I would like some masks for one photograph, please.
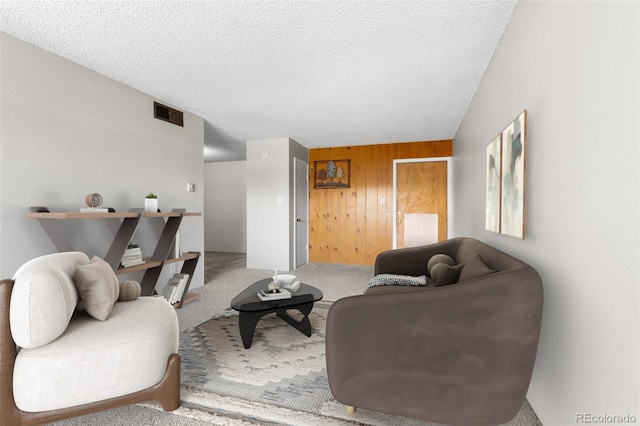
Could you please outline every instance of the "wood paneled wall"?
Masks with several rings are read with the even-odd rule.
[[[373,265],[378,253],[392,248],[393,225],[392,221],[393,213],[393,159],[447,157],[453,155],[453,140],[448,140],[417,142],[313,149],[309,150],[310,183],[309,194],[309,262]],[[350,188],[314,189],[315,161],[350,159]]]

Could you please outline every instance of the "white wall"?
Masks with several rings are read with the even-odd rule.
[[[247,141],[247,268],[289,270],[293,269],[293,244],[292,239],[294,222],[293,189],[293,157],[308,158],[308,149],[288,138],[273,138],[269,139]]]
[[[639,162],[639,4],[635,2],[520,2],[455,138],[454,191],[456,211],[454,234],[477,237],[532,264],[543,277],[545,300],[542,331],[535,371],[527,397],[544,425],[575,425],[577,413],[617,415],[632,414],[639,422],[639,286],[640,282],[639,201],[640,189]],[[526,240],[520,240],[484,231],[485,146],[523,110],[528,109],[526,207]]]
[[[247,241],[247,170],[246,161],[232,161],[228,162],[219,162],[205,163],[204,168],[204,242],[205,250],[210,251],[236,253],[246,253]]]
[[[95,191],[103,195],[105,205],[120,211],[144,206],[144,195],[149,192],[159,193],[159,208],[164,211],[179,208],[201,212],[203,208],[203,119],[187,112],[184,116],[184,128],[153,118],[153,97],[6,34],[0,36],[1,49],[0,82],[1,91],[0,168],[0,259],[0,273],[3,278],[12,277],[17,268],[29,259],[57,251],[37,221],[25,218],[30,206],[46,206],[53,211],[77,211],[84,206],[84,196]],[[106,224],[99,220],[67,220],[60,222],[74,247],[91,255],[105,255],[112,238]],[[181,238],[183,250],[204,251],[202,217],[190,217],[183,220]],[[140,243],[145,255],[152,253],[158,233],[158,221],[144,218],[140,231],[133,238]],[[191,285],[195,287],[203,285],[203,267],[201,261]],[[186,192],[186,182],[195,182],[197,192]]]
[[[247,268],[289,270],[289,206],[290,202],[289,189],[289,138],[274,138],[270,139],[247,141]],[[263,153],[267,153],[268,157],[263,159]]]

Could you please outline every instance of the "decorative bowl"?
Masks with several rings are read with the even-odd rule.
[[[292,284],[295,280],[295,275],[285,274],[279,274],[273,277],[273,278],[275,282],[279,285],[288,285]]]

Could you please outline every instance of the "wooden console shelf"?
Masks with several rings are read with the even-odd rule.
[[[174,211],[170,212],[160,212],[156,213],[150,212],[118,212],[96,213],[64,212],[53,212],[33,211],[26,214],[26,218],[47,219],[95,219],[100,218],[104,219],[125,218],[150,217],[169,217],[192,216],[201,216],[201,213],[197,212],[184,212],[182,213]],[[46,209],[46,207],[31,207],[38,209]],[[139,209],[130,209],[134,211]]]
[[[182,262],[181,273],[189,274],[189,281],[181,298],[174,306],[179,308],[184,304],[199,298],[199,294],[187,293],[201,252],[186,252],[177,258],[167,258],[183,217],[201,216],[201,212],[187,212],[183,209],[174,209],[169,212],[146,212],[141,208],[133,208],[126,212],[116,212],[112,209],[108,212],[97,213],[65,212],[51,212],[45,207],[31,207],[31,212],[25,214],[27,218],[37,219],[59,252],[74,250],[58,223],[58,220],[75,219],[104,219],[112,232],[114,238],[106,254],[103,258],[110,265],[117,275],[141,271],[146,271],[141,281],[142,295],[148,296],[154,294],[157,281],[164,265],[173,263]],[[120,267],[120,262],[123,254],[130,242],[136,228],[142,218],[159,218],[166,221],[153,253],[150,257],[144,258],[145,263],[129,267]]]

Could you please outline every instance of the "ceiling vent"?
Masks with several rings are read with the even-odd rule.
[[[179,126],[183,127],[183,112],[177,110],[167,106],[161,104],[157,102],[154,102],[154,117],[161,120],[166,121]]]

